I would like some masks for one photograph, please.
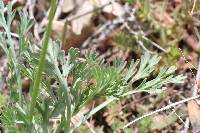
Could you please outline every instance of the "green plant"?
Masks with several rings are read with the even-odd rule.
[[[152,122],[151,119],[147,118],[145,119],[143,119],[140,123],[139,125],[141,132],[146,133],[149,131],[150,127]]]
[[[40,83],[42,76],[43,68],[45,64],[45,57],[47,53],[49,39],[51,34],[52,28],[52,22],[55,14],[56,6],[56,2],[57,1],[53,0],[51,2],[51,10],[50,10],[48,19],[49,21],[48,25],[46,29],[45,37],[44,38],[42,51],[40,53],[40,59],[38,64],[38,68],[36,72],[36,75],[32,90],[32,97],[30,111],[30,121],[32,121],[33,116],[33,112],[36,104],[36,100],[40,89]],[[69,125],[68,123],[68,127],[69,129]],[[70,105],[70,100],[69,103]]]
[[[5,16],[4,11],[5,10],[3,1],[0,1],[0,24],[3,28],[5,32],[1,32],[0,35],[0,45],[2,49],[3,49],[7,56],[9,60],[9,69],[13,79],[11,83],[10,81],[11,96],[12,95],[14,96],[11,98],[17,99],[21,102],[20,103],[22,102],[22,83],[21,79],[20,70],[18,66],[18,58],[15,51],[14,44],[13,40],[11,36],[11,24],[13,19],[15,15],[15,13],[16,12],[12,11],[12,7],[10,4],[6,7],[7,11],[7,13],[6,15],[8,16],[6,20]]]
[[[172,75],[176,69],[174,66],[167,68],[166,66],[161,69],[159,74],[153,79],[147,79],[155,69],[155,68],[160,59],[161,58],[155,55],[145,54],[141,57],[141,60],[131,61],[129,66],[126,61],[113,61],[112,64],[105,63],[104,59],[100,59],[97,53],[88,51],[85,55],[83,59],[79,57],[79,53],[78,49],[72,48],[69,49],[67,56],[65,56],[65,52],[61,50],[61,45],[60,41],[54,41],[50,39],[51,27],[51,23],[54,15],[55,7],[55,0],[52,0],[49,22],[43,43],[42,48],[32,45],[32,38],[26,35],[31,26],[31,23],[26,16],[21,14],[21,22],[19,30],[19,43],[20,49],[19,53],[15,52],[13,40],[10,29],[10,25],[14,16],[14,10],[13,12],[10,4],[4,8],[3,2],[0,0],[0,24],[4,27],[5,31],[0,33],[0,46],[3,48],[9,59],[10,73],[13,73],[7,84],[11,92],[10,98],[10,102],[5,106],[1,116],[1,126],[5,132],[60,132],[64,130],[66,132],[72,132],[94,114],[106,106],[113,101],[138,92],[143,92],[160,91],[160,87],[169,83],[181,83],[185,77]],[[86,104],[101,97],[106,97],[105,101],[90,111],[76,124],[71,123],[71,119],[77,115]],[[28,77],[32,82],[31,97],[22,95],[21,86],[23,77]],[[54,127],[51,121],[56,121],[56,119],[60,121],[58,125]],[[7,21],[4,15],[4,10],[7,9],[8,17]],[[138,86],[134,89],[131,85]],[[52,86],[52,81],[54,81],[54,86]]]
[[[133,5],[138,1],[134,0],[126,0],[124,1],[131,5]]]
[[[148,38],[153,41],[165,48],[167,48],[170,46],[178,45],[179,42],[184,38],[184,34],[186,33],[189,28],[186,28],[186,24],[189,27],[199,26],[199,24],[194,17],[193,17],[188,13],[190,12],[192,7],[190,7],[190,1],[185,0],[181,2],[182,5],[180,7],[180,3],[176,2],[169,1],[167,0],[159,1],[145,0],[141,0],[140,2],[139,0],[140,7],[137,12],[136,12],[140,22],[144,24],[144,29],[149,30],[151,34],[147,35]],[[145,31],[146,33],[149,31]]]
[[[120,47],[124,49],[128,49],[132,50],[136,49],[137,45],[135,44],[137,44],[137,40],[139,37],[131,35],[130,33],[122,31],[118,32],[117,31],[114,35],[113,40],[114,44],[115,44]]]

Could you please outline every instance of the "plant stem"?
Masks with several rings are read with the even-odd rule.
[[[10,28],[8,27],[9,29],[6,28],[5,30],[6,30],[7,35],[10,45],[10,50],[9,55],[8,55],[10,59],[13,64],[14,69],[17,82],[17,87],[19,90],[18,89],[19,99],[19,103],[22,104],[22,83],[21,79],[20,70],[18,66],[18,63],[14,47],[14,45],[10,32]]]
[[[118,100],[118,98],[112,97],[108,99],[93,109],[85,116],[81,119],[83,120],[80,120],[80,122],[76,124],[72,131],[70,132],[72,132],[77,128],[89,118],[95,114],[97,112],[105,107],[112,102],[116,100]],[[123,97],[133,94],[145,91],[143,89],[137,90],[138,89],[129,91],[128,92],[123,94],[122,97]]]
[[[38,70],[37,70],[34,84],[33,85],[31,96],[32,97],[30,111],[30,122],[32,122],[34,110],[35,109],[37,97],[40,89],[40,83],[42,78],[42,74],[43,68],[45,64],[45,57],[47,52],[48,44],[49,39],[52,31],[52,22],[55,14],[56,6],[56,0],[51,0],[50,10],[48,18],[48,22],[49,20],[47,27],[43,43],[43,47],[41,52],[40,54],[40,58]]]
[[[64,89],[66,89],[66,93],[67,101],[66,99],[67,109],[67,118],[66,125],[64,127],[65,133],[69,133],[70,129],[71,117],[72,112],[71,111],[71,104],[70,93],[66,82],[63,81],[64,84],[63,85]]]
[[[67,101],[66,99],[67,112],[67,119],[65,123],[64,121],[65,126],[64,124],[64,131],[65,133],[69,133],[70,131],[70,126],[72,113],[71,108],[71,103],[70,92],[66,78],[62,76],[62,75],[59,70],[59,68],[57,68],[57,71],[59,75],[58,77],[60,77],[59,79],[59,83],[60,83],[63,90],[64,90],[64,94],[66,95]],[[63,118],[66,118],[65,116],[65,112],[61,115],[64,115]],[[61,127],[63,126],[58,127],[60,128]],[[61,129],[57,129],[59,130]]]
[[[68,25],[68,20],[66,18],[62,32],[61,38],[62,44],[63,46],[65,44],[66,40],[67,39],[65,39]]]
[[[197,99],[200,97],[199,95],[191,97],[190,97],[180,101],[172,103],[162,108],[156,110],[152,112],[150,112],[140,117],[139,117],[125,125],[123,128],[124,129],[131,125],[132,124],[138,121],[147,117],[163,111],[173,108],[180,104],[185,103],[192,100]]]

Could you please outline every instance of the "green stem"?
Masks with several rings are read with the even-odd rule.
[[[75,127],[70,131],[72,132],[77,128],[89,118],[95,114],[97,112],[105,107],[112,102],[116,100],[118,100],[118,98],[112,97],[108,99],[107,100],[96,107],[90,111],[87,115],[82,118],[82,120],[80,120],[80,122],[75,125]],[[128,92],[123,94],[122,97],[128,96],[129,95],[141,92],[145,91],[143,89],[137,90],[138,89],[129,91]]]
[[[19,89],[18,91],[19,99],[19,103],[22,104],[22,83],[21,79],[20,70],[18,66],[18,62],[15,51],[14,46],[14,45],[10,32],[10,27],[9,29],[5,29],[7,34],[8,39],[10,43],[10,53],[9,51],[10,55],[9,56],[14,68],[16,78],[17,82],[17,89]]]
[[[33,115],[36,104],[37,97],[40,89],[40,84],[42,77],[42,73],[45,61],[45,57],[47,52],[48,44],[49,39],[52,31],[52,24],[55,13],[56,7],[56,0],[51,0],[51,3],[50,8],[51,8],[49,13],[48,20],[49,21],[48,24],[45,35],[43,43],[43,47],[41,52],[40,54],[40,58],[38,70],[37,70],[34,84],[33,85],[31,96],[32,97],[30,111],[30,121],[32,124]]]
[[[59,78],[59,82],[61,85],[62,89],[63,89],[67,99],[66,102],[67,110],[67,119],[65,123],[65,119],[64,122],[64,131],[65,133],[69,133],[70,131],[70,126],[72,113],[71,108],[71,103],[70,92],[66,78],[62,76],[62,75],[59,70],[59,68],[57,68],[57,73],[60,75],[57,77],[61,77]],[[63,118],[66,118],[65,116],[65,112],[62,114],[64,115]],[[61,127],[63,126],[59,126],[59,128]]]
[[[66,35],[68,23],[68,20],[66,18],[64,25],[61,37],[62,45],[64,45],[66,41]]]
[[[66,123],[64,127],[64,131],[65,133],[69,133],[70,129],[71,117],[72,114],[71,109],[71,102],[69,89],[66,82],[63,81],[64,85],[63,83],[63,86],[66,91],[66,95],[67,99],[66,101],[67,107],[67,119]]]

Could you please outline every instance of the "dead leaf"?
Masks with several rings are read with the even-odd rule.
[[[173,111],[168,115],[163,115],[159,114],[151,117],[150,120],[151,118],[151,130],[155,130],[156,129],[160,130],[176,122],[178,118],[178,117]],[[183,108],[176,110],[176,113],[182,118],[184,118],[187,114],[186,108],[185,107],[181,107]]]
[[[119,17],[125,14],[125,11],[121,4],[120,4],[117,2],[112,2],[112,4],[105,6],[107,4],[110,3],[110,0],[75,0],[63,0],[62,7],[62,11],[65,12],[69,12],[74,9],[76,8],[76,9],[75,13],[71,14],[69,18],[76,18],[76,19],[71,21],[72,30],[75,34],[80,35],[83,28],[84,27],[90,25],[90,23],[92,16],[94,12],[92,11],[97,7],[99,7],[106,6],[102,9],[103,12],[110,13],[114,15]],[[82,17],[77,17],[77,16],[81,16]],[[87,13],[90,12],[92,13]]]
[[[67,50],[71,47],[80,47],[81,44],[93,33],[95,29],[94,25],[91,24],[90,26],[85,26],[82,30],[80,35],[78,35],[74,33],[70,30],[69,29],[66,35],[66,41],[63,45],[62,48],[65,50]]]
[[[64,25],[64,21],[60,21],[54,20],[53,23],[52,27],[53,31],[55,31],[62,32]]]
[[[169,114],[171,115],[157,115],[152,118],[151,127],[152,130],[157,129],[161,129],[167,126],[168,126],[173,123],[177,120],[177,116],[173,113]]]
[[[125,10],[122,6],[122,5],[117,2],[111,2],[113,3],[107,6],[102,9],[104,11],[102,12],[110,13],[114,15],[119,17],[124,15],[125,14]],[[102,6],[107,4],[112,0],[96,0],[96,3],[98,3],[97,7],[98,6]]]
[[[196,101],[194,100],[188,102],[188,106],[186,107],[188,107],[188,111],[189,117],[192,127],[193,132],[200,132],[200,108]]]
[[[71,22],[72,27],[72,31],[77,34],[80,35],[83,27],[86,26],[88,26],[90,22],[91,18],[93,14],[91,13],[88,14],[83,16],[76,19]],[[94,9],[94,8],[93,4],[89,1],[86,1],[82,4],[83,5],[78,8],[75,16],[79,16],[80,15],[88,12]]]
[[[62,12],[67,13],[69,12],[79,5],[84,1],[82,0],[63,0],[61,6],[61,8]]]

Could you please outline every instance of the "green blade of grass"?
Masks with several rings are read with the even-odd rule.
[[[43,43],[43,47],[41,52],[40,55],[40,59],[38,69],[36,73],[35,81],[33,85],[31,96],[32,97],[31,101],[30,114],[30,122],[32,122],[34,110],[35,109],[37,97],[40,89],[40,84],[42,77],[42,73],[45,61],[45,57],[47,52],[48,44],[49,39],[52,31],[52,24],[55,13],[56,7],[56,0],[51,0],[50,10],[48,18],[48,23],[44,39]]]

